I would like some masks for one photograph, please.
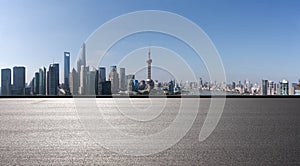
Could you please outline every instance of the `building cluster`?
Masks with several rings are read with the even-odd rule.
[[[290,88],[288,80],[283,80],[277,83],[269,80],[264,80],[260,83],[252,83],[248,80],[235,82],[229,84],[223,83],[203,81],[200,77],[197,82],[185,82],[172,80],[169,82],[162,83],[157,81],[158,80],[153,81],[151,75],[151,66],[152,60],[150,56],[150,49],[148,52],[148,57],[146,61],[147,65],[147,79],[139,81],[135,79],[135,75],[131,74],[126,75],[125,68],[117,68],[117,66],[111,66],[110,71],[107,78],[106,67],[100,67],[96,68],[86,65],[86,46],[83,42],[77,63],[77,68],[70,69],[70,52],[64,52],[63,82],[60,84],[60,71],[58,62],[49,65],[48,70],[44,67],[42,67],[37,71],[29,84],[26,84],[26,74],[25,67],[21,66],[14,66],[12,72],[10,68],[1,69],[1,96],[8,96],[35,95],[39,96],[76,95],[107,95],[138,94],[149,94],[151,90],[153,95],[167,94],[165,95],[181,94],[182,90],[186,94],[203,94],[204,91],[214,91],[229,92],[229,94],[250,95],[300,95],[300,79],[298,83],[292,83]],[[193,93],[197,91],[200,93]]]
[[[11,84],[12,77],[10,76],[12,75],[11,70],[10,68],[1,69],[1,94],[6,96],[13,95],[24,95],[29,93],[30,89],[26,88],[25,79],[25,67],[20,66],[17,66],[13,67],[13,84]]]
[[[217,91],[225,91],[230,93],[230,94],[251,95],[261,95],[265,96],[270,95],[300,95],[300,78],[298,83],[292,83],[290,87],[289,81],[285,80],[279,81],[278,83],[270,80],[266,80],[264,79],[259,83],[251,83],[250,81],[246,80],[244,82],[240,81],[236,82],[233,82],[229,84],[224,83],[220,83],[214,82],[216,83],[208,82],[203,82],[201,78],[200,78],[198,82],[193,82],[189,83],[189,89],[196,87],[200,89],[198,90]],[[185,86],[183,85],[183,87],[187,87]]]
[[[13,96],[32,95],[42,96],[45,95],[49,96],[66,95],[106,95],[130,93],[139,94],[148,94],[155,84],[151,79],[151,66],[152,60],[150,57],[150,51],[149,51],[147,60],[148,68],[148,77],[147,81],[142,80],[140,81],[136,80],[133,74],[126,75],[125,68],[119,68],[119,73],[117,67],[112,65],[107,79],[106,74],[106,67],[99,67],[98,69],[86,65],[86,46],[84,42],[81,48],[80,54],[77,63],[77,69],[74,68],[70,71],[70,52],[64,52],[63,82],[60,84],[59,64],[57,63],[50,64],[48,70],[44,67],[42,67],[37,71],[29,84],[24,83],[26,79],[25,72],[25,67],[19,67],[17,66],[13,68],[13,84],[11,84],[11,69],[1,69],[1,95],[6,96],[15,95]]]

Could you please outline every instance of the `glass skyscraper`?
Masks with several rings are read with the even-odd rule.
[[[120,90],[125,91],[126,89],[126,84],[127,86],[126,82],[125,73],[125,68],[120,68],[119,71],[120,69],[120,73],[119,86]]]
[[[268,80],[262,80],[262,85],[261,89],[262,93],[261,91],[262,95],[264,95],[264,96],[268,94]]]
[[[67,90],[69,90],[69,81],[70,65],[70,52],[64,52],[64,86],[66,87],[63,87]]]
[[[45,67],[41,67],[39,70],[39,80],[40,78],[39,85],[39,95],[46,95],[46,69]]]
[[[12,95],[25,95],[25,67],[21,66],[17,66],[13,67],[13,86],[11,92]]]
[[[48,90],[48,95],[56,95],[58,94],[59,80],[59,64],[57,63],[53,64],[52,63],[49,67],[48,76],[49,81],[48,88],[49,92]]]
[[[7,96],[11,94],[11,69],[7,69],[9,68],[5,69],[2,69],[1,72],[1,95],[3,96]]]

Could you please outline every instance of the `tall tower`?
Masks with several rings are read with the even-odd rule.
[[[117,72],[117,67],[115,66],[111,66],[111,71],[109,75],[109,81],[111,81],[111,91],[113,94],[117,94],[119,91],[119,74]]]
[[[20,66],[17,66],[13,67],[13,88],[11,93],[13,94],[11,95],[25,95],[25,78],[26,80],[25,73],[25,67],[22,66],[18,67]]]
[[[45,67],[41,67],[39,70],[39,80],[40,78],[39,83],[39,94],[42,95],[46,95],[46,73],[47,75],[46,69]]]
[[[7,96],[11,94],[11,69],[7,68],[8,69],[1,69],[1,95],[3,96]]]
[[[55,64],[51,64],[49,65],[48,78],[48,95],[56,95],[58,94],[59,80],[59,64],[57,63],[53,63]]]
[[[125,74],[125,68],[119,68],[120,71],[119,76],[120,74],[119,81],[119,89],[123,91],[127,90],[126,89],[126,85]]]
[[[64,52],[64,81],[65,89],[68,90],[69,90],[69,81],[70,65],[70,52]]]
[[[75,69],[73,67],[73,69],[70,74],[69,81],[69,85],[71,94],[74,95],[78,95],[79,81],[79,76]]]
[[[147,62],[148,66],[148,75],[147,79],[150,80],[151,80],[151,67],[152,59],[150,57],[150,48],[148,51],[148,58],[146,62]]]
[[[77,72],[80,73],[81,68],[82,64],[85,68],[86,66],[86,45],[84,42],[81,47],[80,54],[79,52],[79,57],[77,61]]]
[[[262,84],[261,91],[262,95],[265,96],[269,93],[267,93],[268,91],[268,80],[262,80]]]

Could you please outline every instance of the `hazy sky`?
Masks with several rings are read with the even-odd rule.
[[[42,1],[34,0],[0,0],[0,68],[11,68],[16,65],[26,66],[27,72],[27,81],[31,80],[35,72],[42,66],[48,67],[51,62],[59,62],[62,70],[64,51],[70,51],[73,66],[81,45],[100,25],[120,15],[140,10],[163,10],[179,14],[194,22],[204,30],[214,43],[223,61],[228,81],[234,81],[248,79],[258,81],[263,78],[278,81],[285,78],[295,83],[300,77],[300,1],[296,0],[285,1],[269,0],[212,0],[202,1],[196,0],[192,1],[174,0],[151,0],[145,1],[137,0],[119,1],[109,0],[105,1],[101,0],[92,1],[82,0],[46,0]],[[177,44],[167,37],[150,34],[150,38],[143,38],[142,43],[152,45],[165,44],[161,41]],[[120,56],[122,51],[116,46],[113,51]],[[132,39],[130,44],[136,45]],[[164,40],[154,40],[163,38]],[[137,48],[129,46],[127,48]]]

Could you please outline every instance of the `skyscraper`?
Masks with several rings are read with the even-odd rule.
[[[79,55],[79,59],[77,61],[77,72],[80,73],[81,73],[81,66],[87,67],[86,66],[86,45],[84,42],[81,47],[80,53]]]
[[[80,71],[80,82],[79,93],[80,95],[84,95],[85,94],[85,90],[86,78],[86,67],[83,65],[82,64]]]
[[[111,66],[111,71],[109,75],[109,81],[111,81],[111,91],[114,95],[115,94],[119,92],[119,76],[117,72],[117,67],[115,66]]]
[[[69,90],[69,81],[70,65],[70,52],[64,52],[64,86],[65,90]]]
[[[146,62],[147,62],[148,66],[148,73],[147,80],[148,78],[147,82],[149,80],[150,82],[151,78],[151,67],[152,59],[150,57],[150,48],[148,51],[148,58]]]
[[[135,75],[129,74],[130,75],[126,75],[126,83],[127,87],[126,87],[128,92],[134,91],[134,85]]]
[[[78,95],[79,80],[79,76],[75,69],[73,67],[73,69],[70,74],[69,81],[70,91],[72,95]]]
[[[268,81],[268,90],[267,95],[274,95],[274,82],[272,81]]]
[[[46,69],[45,67],[41,67],[39,70],[39,95],[46,95],[46,73],[47,75]]]
[[[15,66],[14,68],[13,66],[13,85],[11,93],[13,95],[25,95],[25,67],[20,66],[22,67]]]
[[[37,72],[36,71],[35,76],[33,80],[33,94],[35,95],[39,94],[39,83],[40,79],[39,76],[39,72]]]
[[[119,83],[119,87],[121,91],[125,91],[126,89],[126,83],[125,72],[125,68],[121,68],[119,69],[120,71],[120,76]]]
[[[99,67],[99,74],[98,81],[101,82],[105,82],[106,80],[106,71],[105,67]]]
[[[49,83],[48,87],[49,91],[48,95],[56,95],[58,94],[59,82],[59,64],[57,63],[53,64],[52,63],[49,67],[48,77],[49,81]]]
[[[289,82],[287,80],[283,80],[279,82],[279,91],[280,93],[278,94],[283,95],[289,95]]]
[[[262,80],[262,84],[261,91],[262,95],[264,95],[264,96],[268,94],[268,80]]]
[[[7,68],[8,69],[1,69],[1,95],[3,96],[7,96],[11,94],[11,69]]]
[[[96,73],[98,72],[94,71],[88,71],[87,73],[87,77],[86,75],[87,79],[86,94],[89,95],[95,95],[96,93]]]
[[[103,95],[105,94],[104,91],[106,79],[106,71],[105,67],[99,67],[99,69],[97,73],[98,80],[97,78],[98,84],[97,91],[97,95]]]

